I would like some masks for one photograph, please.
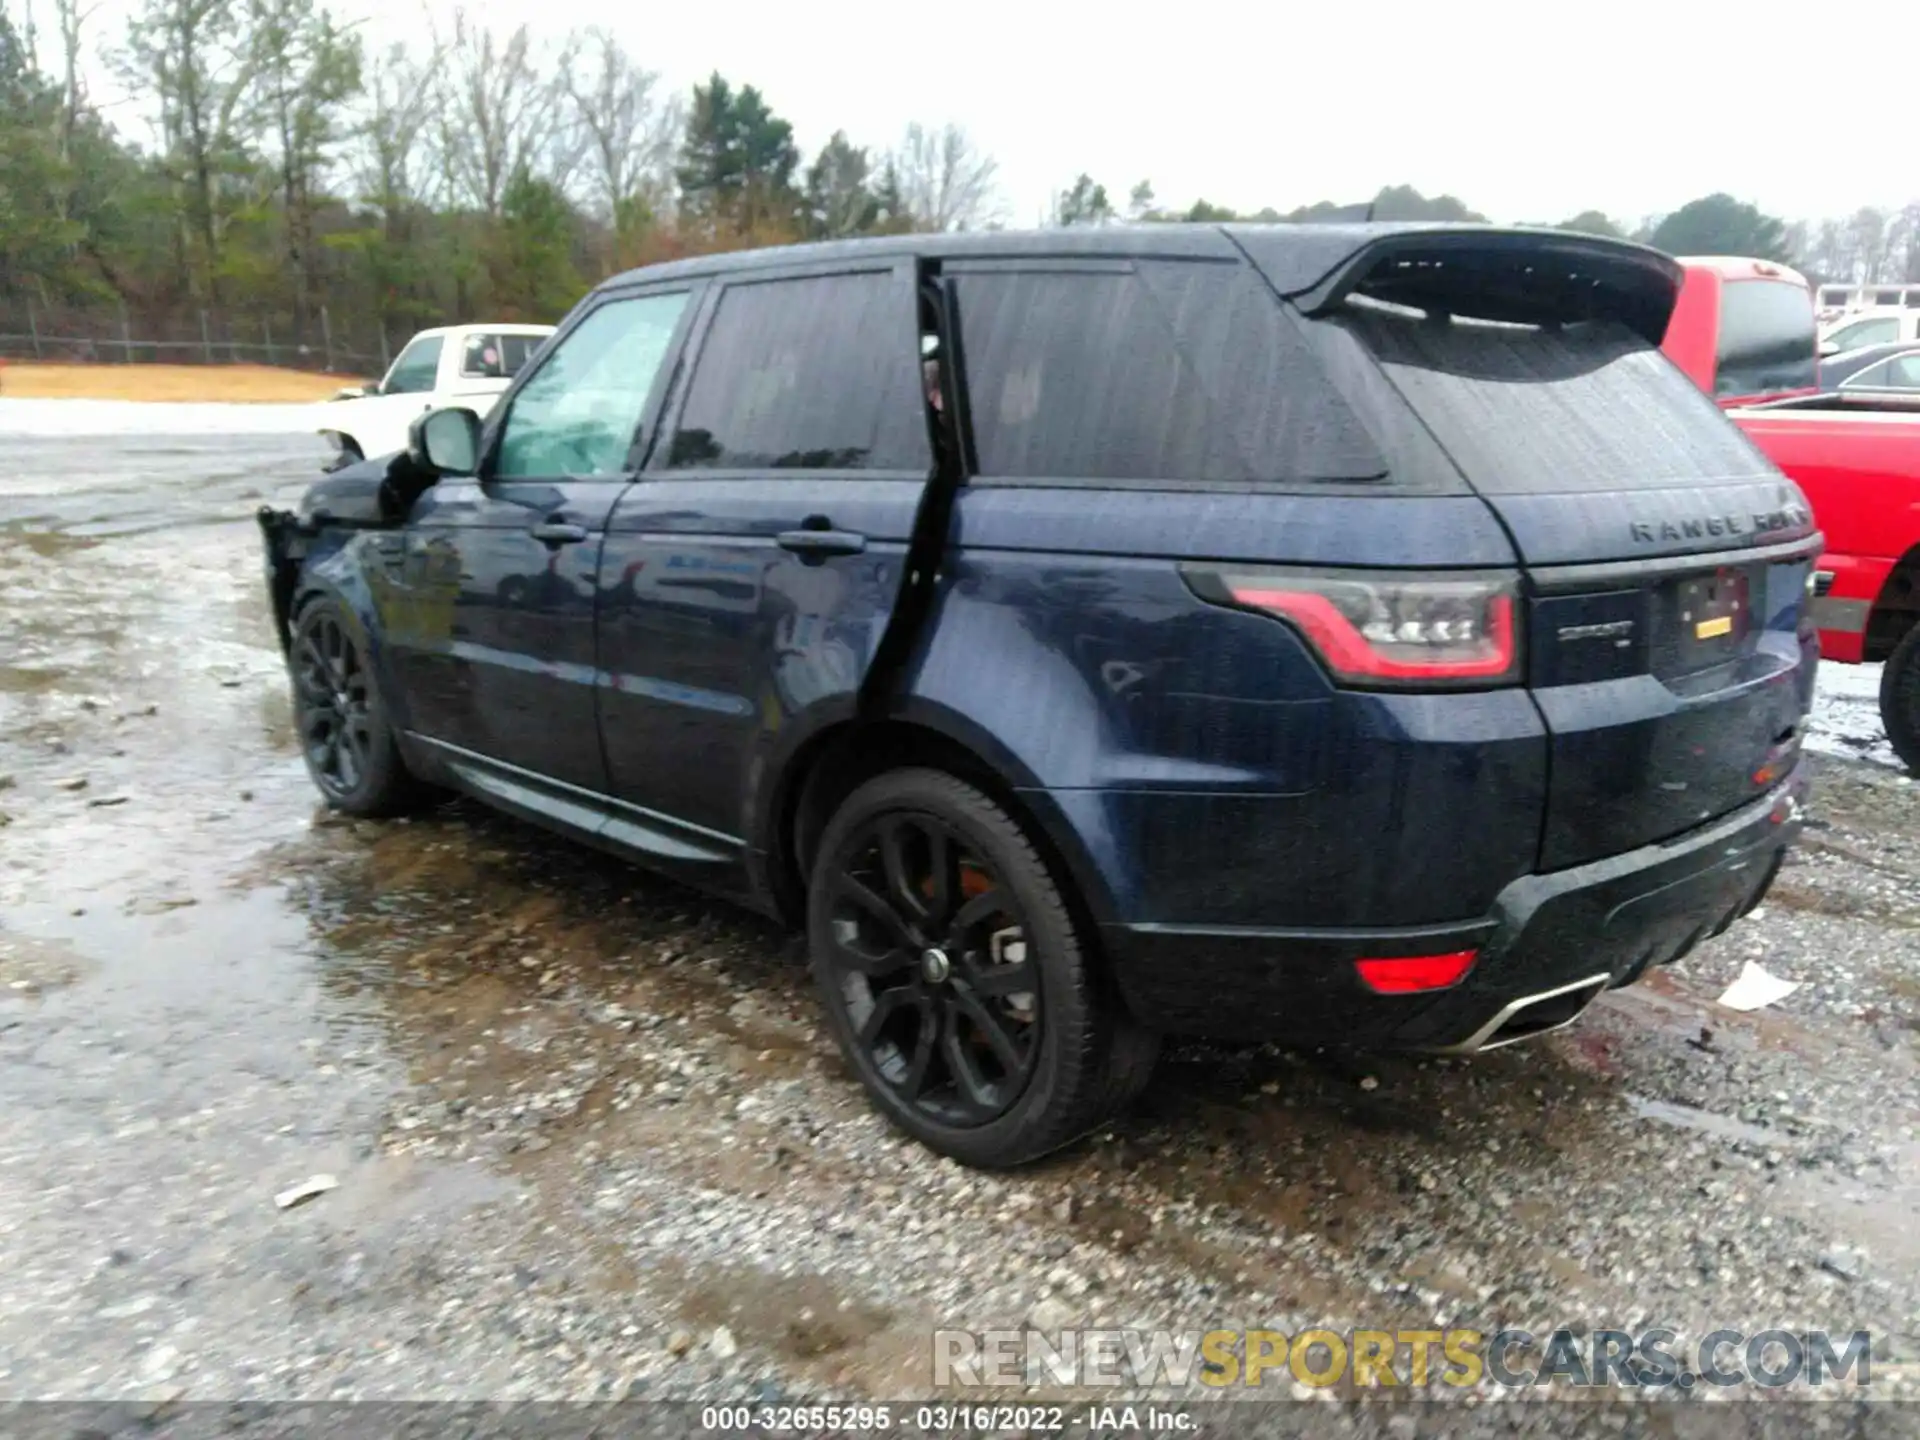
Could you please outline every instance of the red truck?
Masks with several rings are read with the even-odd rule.
[[[1816,573],[1816,614],[1824,659],[1845,663],[1885,662],[1879,698],[1882,718],[1895,752],[1910,769],[1920,773],[1920,403],[1896,398],[1819,393],[1816,325],[1811,291],[1804,277],[1777,263],[1734,257],[1682,257],[1686,277],[1661,347],[1806,494],[1828,546]]]

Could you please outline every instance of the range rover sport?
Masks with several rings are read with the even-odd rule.
[[[445,786],[805,926],[826,1020],[879,1110],[924,1143],[974,1165],[1018,1164],[1075,1138],[1137,1093],[1169,1033],[1470,1053],[1568,1024],[1597,996],[1685,953],[1759,902],[1798,826],[1799,745],[1817,665],[1808,584],[1820,541],[1801,495],[1657,349],[1681,278],[1671,259],[1623,241],[1486,227],[1229,225],[888,238],[705,257],[623,274],[587,297],[484,421],[459,408],[420,417],[409,448],[320,481],[296,511],[260,515],[306,763],[330,805],[385,815]]]

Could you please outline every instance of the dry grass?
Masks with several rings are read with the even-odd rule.
[[[16,398],[80,398],[164,402],[191,401],[288,403],[325,400],[345,385],[362,383],[360,377],[315,374],[259,365],[67,364],[8,361],[0,369],[0,396]]]

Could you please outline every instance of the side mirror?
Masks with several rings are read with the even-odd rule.
[[[1820,343],[1817,354],[1819,358],[1827,358],[1840,353],[1840,347],[1836,341],[1828,340]]]
[[[350,386],[342,388],[335,393],[332,399],[336,401],[364,398],[372,394],[376,393],[377,387],[367,386]]]
[[[462,407],[449,407],[427,411],[414,419],[409,428],[408,453],[413,461],[439,476],[472,476],[478,469],[482,422],[473,410]]]

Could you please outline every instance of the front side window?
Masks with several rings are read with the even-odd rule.
[[[465,379],[511,379],[520,371],[538,348],[544,337],[528,335],[475,334],[468,337],[463,346],[461,376]]]
[[[1899,340],[1899,320],[1892,316],[1853,322],[1839,328],[1828,337],[1828,344],[1839,347],[1835,353],[1842,353],[1872,345],[1893,342]]]
[[[888,272],[876,272],[735,283],[723,292],[698,357],[666,465],[688,469],[928,470],[930,459],[920,382],[917,321],[911,299],[902,297]]]
[[[398,357],[381,386],[381,394],[430,393],[435,388],[444,339],[439,336],[417,338]]]
[[[644,408],[689,297],[685,291],[609,301],[594,310],[562,339],[511,402],[493,473],[500,478],[609,476],[624,473]]]

